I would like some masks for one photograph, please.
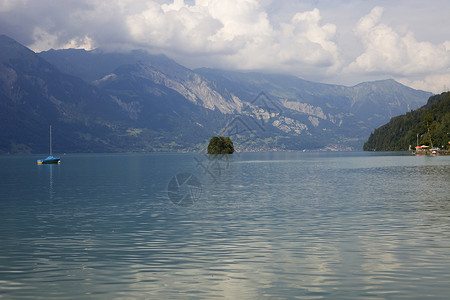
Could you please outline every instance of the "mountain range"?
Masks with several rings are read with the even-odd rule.
[[[140,50],[123,53],[111,53],[100,50],[52,50],[36,53],[3,34],[0,42],[0,153],[42,153],[48,150],[48,126],[52,124],[54,152],[193,151],[204,150],[210,138],[216,135],[231,136],[237,151],[325,149],[334,150],[360,149],[372,131],[393,117],[417,108],[425,104],[431,93],[412,89],[392,80],[365,82],[352,87],[311,82],[294,76],[253,72],[227,71],[207,68],[189,69],[163,55],[152,55]]]

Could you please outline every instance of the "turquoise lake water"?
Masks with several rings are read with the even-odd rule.
[[[234,299],[297,298],[308,299],[447,298],[450,292],[450,157],[416,157],[400,153],[328,153],[273,152],[269,153],[245,153],[212,157],[194,153],[108,154],[72,154],[61,156],[61,165],[36,165],[37,156],[0,156],[0,299],[114,299],[127,298],[150,299],[223,298]]]

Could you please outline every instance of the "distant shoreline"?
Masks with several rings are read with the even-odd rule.
[[[435,153],[429,150],[416,150],[411,152],[413,153],[411,154],[418,156],[426,156],[443,155],[450,155],[450,150],[435,150]]]

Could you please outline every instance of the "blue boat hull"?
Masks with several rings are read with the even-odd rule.
[[[40,164],[56,164],[60,163],[60,158],[58,157],[49,156],[46,158],[41,160],[37,160],[37,163]]]

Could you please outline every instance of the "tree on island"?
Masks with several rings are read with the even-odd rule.
[[[233,143],[229,137],[220,137],[214,136],[210,141],[207,149],[207,153],[210,154],[231,154],[235,152]]]

